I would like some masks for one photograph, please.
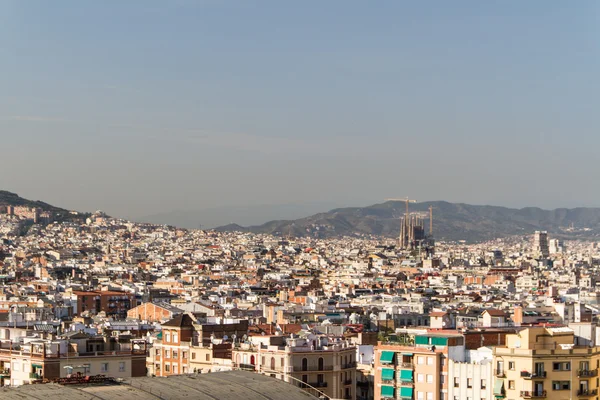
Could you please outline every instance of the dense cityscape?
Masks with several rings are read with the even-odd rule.
[[[400,239],[378,237],[322,239],[180,229],[170,226],[144,224],[111,217],[100,211],[67,221],[53,221],[52,213],[25,207],[4,206],[1,215],[0,375],[2,387],[50,382],[67,383],[83,379],[126,379],[146,376],[159,377],[243,370],[266,375],[292,384],[316,396],[332,399],[467,399],[596,397],[599,356],[597,323],[600,297],[596,287],[600,252],[597,242],[561,241],[542,231],[477,244],[436,242],[427,219],[408,214],[400,220]]]

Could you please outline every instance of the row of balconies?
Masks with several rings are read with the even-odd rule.
[[[521,371],[520,374],[521,377],[528,380],[533,379],[545,379],[547,376],[547,371],[536,371],[532,372],[526,371]],[[598,375],[598,369],[587,370],[587,369],[577,370],[577,376],[582,378],[586,378],[595,377]],[[506,370],[495,370],[494,375],[498,377],[506,377]],[[555,371],[558,372],[566,372],[564,371]]]

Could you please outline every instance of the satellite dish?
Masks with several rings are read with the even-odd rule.
[[[223,335],[223,340],[226,340],[224,341],[228,340],[228,335]]]

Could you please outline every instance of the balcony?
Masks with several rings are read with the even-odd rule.
[[[35,380],[39,380],[41,379],[41,375],[37,373],[30,373],[29,375],[29,379]]]
[[[598,393],[597,389],[589,389],[587,390],[578,390],[577,392],[577,396],[580,397],[584,397],[582,398],[596,396]]]
[[[11,370],[9,369],[2,369],[4,370],[0,370],[0,377],[10,377],[11,375]]]
[[[591,377],[596,377],[598,374],[598,369],[589,370],[585,369],[583,370],[578,370],[577,372],[577,376],[580,377],[586,378]]]
[[[308,382],[307,384],[315,388],[323,388],[327,387],[327,382]]]
[[[544,371],[538,371],[534,372],[522,371],[521,373],[521,377],[527,380],[534,379],[542,379],[546,378],[548,372]]]
[[[356,368],[357,364],[356,362],[349,362],[351,363],[344,364],[342,365],[342,369],[349,369]]]
[[[400,386],[408,387],[412,387],[414,386],[414,382],[413,381],[401,380],[399,383]]]
[[[352,385],[354,383],[352,379],[347,379],[344,381],[344,385]]]
[[[403,363],[398,363],[397,368],[402,369],[412,369],[414,368],[412,363],[408,363],[402,362]]]
[[[494,370],[494,375],[497,377],[502,378],[506,377],[505,372],[505,370],[501,369],[499,370]]]
[[[540,391],[522,391],[520,392],[520,396],[525,399],[547,398],[547,393],[544,389]]]

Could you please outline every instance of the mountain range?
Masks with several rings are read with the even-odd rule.
[[[433,207],[433,232],[436,240],[476,242],[517,235],[530,235],[536,230],[547,230],[551,237],[563,239],[577,239],[600,240],[600,208],[561,208],[549,210],[533,207],[517,209],[497,206],[477,205],[439,201],[410,204],[410,212],[422,215],[426,231],[429,232],[429,206]],[[405,203],[401,201],[389,201],[384,203],[363,207],[336,208],[328,212],[318,213],[307,217],[290,220],[275,220],[260,225],[242,226],[235,223],[215,228],[218,231],[236,231],[271,234],[285,236],[309,236],[323,238],[332,237],[373,235],[395,237],[399,236],[400,218],[405,214]],[[0,190],[0,206],[7,205],[37,207],[54,213],[58,220],[84,218],[87,214],[72,215],[70,211],[38,200],[34,201],[25,199],[12,192]],[[164,221],[164,223],[183,227],[181,221],[176,222]],[[288,211],[298,212],[298,208],[288,207]]]
[[[551,237],[563,239],[600,239],[600,208],[582,208],[545,210],[540,208],[532,207],[517,209],[497,206],[477,205],[439,201],[410,204],[410,213],[420,213],[424,219],[425,231],[429,232],[429,207],[433,206],[433,233],[437,240],[476,242],[517,235],[529,235],[538,230],[547,230]],[[339,208],[307,217],[293,220],[278,220],[259,225],[245,227],[234,224],[218,227],[217,231],[240,231],[278,235],[327,237],[344,236],[376,235],[394,237],[399,236],[400,218],[405,214],[405,203],[401,201],[389,201],[384,203],[363,207]]]

